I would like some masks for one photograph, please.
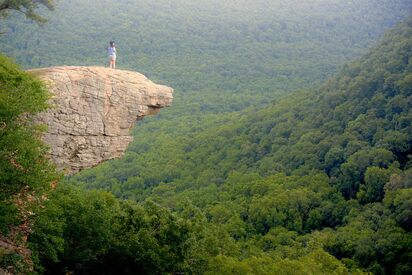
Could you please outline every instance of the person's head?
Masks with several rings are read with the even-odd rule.
[[[115,41],[110,41],[109,43],[111,47],[114,47],[115,43]]]

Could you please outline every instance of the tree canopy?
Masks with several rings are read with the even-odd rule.
[[[375,40],[385,29],[412,12],[412,3],[406,0],[346,1],[339,0],[283,1],[205,1],[116,1],[100,0],[101,8],[96,10],[93,1],[73,0],[59,3],[51,21],[54,25],[39,32],[36,26],[23,21],[18,17],[7,20],[8,38],[0,37],[4,51],[28,67],[82,62],[89,65],[99,62],[99,42],[113,39],[105,23],[109,17],[119,45],[119,56],[124,55],[124,67],[142,70],[151,78],[177,88],[174,106],[152,118],[146,118],[132,131],[135,138],[124,158],[107,162],[61,181],[53,192],[44,193],[49,183],[58,177],[45,157],[46,149],[38,139],[40,129],[32,125],[30,115],[46,108],[47,93],[40,82],[5,59],[1,59],[0,127],[1,185],[0,224],[5,235],[21,222],[21,214],[26,213],[30,221],[28,241],[35,270],[24,268],[25,261],[18,254],[0,250],[0,268],[11,267],[17,273],[35,272],[49,274],[81,273],[86,274],[181,274],[410,274],[412,259],[412,161],[411,103],[412,91],[412,17],[389,30],[378,44]],[[38,203],[30,206],[30,212],[24,212],[13,202],[21,200],[21,193],[40,198]],[[373,43],[373,48],[362,57],[343,66],[347,60],[361,55]]]
[[[29,225],[32,220],[32,206],[41,203],[43,194],[50,189],[50,185],[60,178],[53,165],[49,163],[47,148],[40,139],[41,135],[45,129],[33,123],[34,116],[48,107],[47,101],[49,94],[44,84],[33,76],[23,71],[4,56],[0,56],[0,235],[2,240],[8,239],[16,249],[14,251],[1,249],[0,266],[9,265],[13,262],[20,262],[22,256],[18,252],[18,247],[25,249],[25,239],[30,231]],[[14,272],[24,272],[25,268],[21,270],[14,270]]]
[[[119,197],[141,201],[152,200],[185,217],[201,216],[204,230],[196,233],[196,262],[206,262],[195,269],[210,273],[269,274],[274,270],[300,270],[304,274],[327,274],[332,270],[355,273],[364,271],[379,274],[407,274],[411,270],[409,253],[411,241],[409,201],[410,185],[406,180],[411,171],[411,111],[409,81],[411,73],[412,18],[388,32],[379,44],[362,58],[346,65],[333,77],[320,87],[298,91],[278,99],[262,109],[248,109],[225,117],[224,124],[213,126],[186,138],[172,140],[167,132],[161,134],[159,129],[169,129],[166,121],[156,130],[151,128],[157,140],[164,140],[163,146],[157,147],[136,135],[137,139],[123,160],[110,162],[72,177],[69,182],[85,187],[109,190]],[[215,236],[208,240],[210,247],[202,247],[204,234]],[[311,262],[310,266],[300,265],[307,261]],[[318,266],[314,257],[321,260]],[[149,122],[142,127],[151,127]]]

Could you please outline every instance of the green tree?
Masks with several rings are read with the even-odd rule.
[[[410,260],[411,244],[412,239],[410,234],[397,225],[395,221],[391,216],[391,212],[381,204],[367,204],[361,212],[353,211],[346,219],[348,224],[337,229],[336,233],[326,242],[326,250],[339,259],[347,258],[352,259],[361,267],[366,269],[374,273],[389,274],[409,274],[411,270]],[[401,272],[396,271],[401,269]]]
[[[168,210],[150,202],[141,205],[128,201],[117,200],[112,194],[102,191],[86,191],[68,186],[63,186],[57,188],[50,196],[44,208],[40,209],[29,242],[37,264],[35,270],[52,274],[61,274],[71,271],[78,273],[133,274],[140,273],[151,274],[168,273],[182,271],[184,267],[189,229],[188,223],[172,214]]]
[[[361,186],[361,191],[357,194],[359,201],[366,203],[377,202],[381,201],[384,197],[385,193],[384,188],[385,184],[389,181],[390,175],[390,170],[377,167],[368,167],[365,173],[364,180],[365,184]]]
[[[44,128],[35,124],[33,120],[35,114],[46,109],[49,96],[44,84],[39,80],[26,72],[22,71],[5,57],[0,56],[0,235],[5,236],[10,235],[9,242],[18,244],[24,248],[25,242],[23,237],[28,235],[27,230],[20,229],[19,225],[26,224],[26,226],[31,224],[30,216],[33,211],[33,204],[38,201],[43,193],[50,188],[50,184],[59,178],[53,165],[49,163],[48,154],[48,149],[40,139]],[[0,256],[0,264],[3,265],[5,259]],[[14,252],[10,254],[21,258]]]
[[[35,10],[39,8],[39,5],[45,6],[50,10],[54,10],[54,0],[3,0],[0,4],[0,16],[6,17],[9,10],[10,11],[15,11],[23,13],[27,18],[32,20],[39,24],[44,24],[47,20],[36,12]]]

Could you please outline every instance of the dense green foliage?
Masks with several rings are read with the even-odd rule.
[[[9,243],[24,244],[23,236],[26,234],[19,229],[20,225],[28,225],[32,208],[31,204],[46,190],[50,187],[51,182],[59,178],[46,156],[47,148],[39,139],[43,127],[33,126],[32,119],[35,114],[46,109],[49,94],[43,84],[36,78],[22,71],[5,57],[0,55],[0,235],[2,242],[10,236]],[[27,267],[20,254],[14,251],[0,247],[0,269],[12,265],[15,272],[23,272]],[[26,200],[30,195],[31,201]]]
[[[277,100],[260,110],[248,110],[226,117],[225,126],[218,125],[192,136],[168,141],[164,147],[156,147],[154,143],[138,141],[131,146],[124,160],[103,165],[93,170],[85,171],[71,179],[82,185],[110,190],[120,197],[144,200],[148,198],[183,214],[189,209],[196,208],[207,220],[206,228],[218,236],[227,236],[223,247],[231,247],[227,253],[208,251],[208,265],[205,270],[220,273],[268,273],[289,266],[293,270],[312,256],[321,258],[330,264],[325,266],[311,265],[315,273],[328,273],[328,268],[356,271],[360,268],[379,274],[406,274],[410,272],[411,222],[411,188],[409,176],[411,172],[412,120],[411,106],[412,20],[410,19],[386,35],[380,45],[362,58],[345,66],[340,73],[326,82],[321,88],[310,91],[300,91]],[[342,266],[337,262],[326,260],[331,255],[341,260]],[[260,269],[263,261],[268,270]],[[311,271],[302,268],[303,273]]]
[[[141,206],[131,202],[116,200],[114,196],[108,193],[97,191],[84,192],[83,190],[62,187],[53,192],[45,206],[42,210],[38,211],[39,217],[36,221],[31,239],[32,249],[35,253],[35,257],[43,266],[47,274],[63,274],[68,271],[91,274],[128,274],[132,273],[157,274],[174,272],[182,270],[185,258],[183,254],[186,250],[185,243],[189,237],[189,224],[153,203],[148,202]]]
[[[111,273],[266,274],[411,274],[412,182],[411,152],[412,58],[412,19],[408,20],[386,34],[382,42],[365,56],[347,65],[320,87],[318,85],[348,60],[361,55],[385,29],[411,14],[412,2],[404,0],[343,1],[339,0],[283,1],[186,1],[155,1],[101,0],[97,10],[93,1],[59,1],[48,26],[41,30],[16,17],[4,24],[8,34],[0,38],[2,50],[27,67],[54,65],[90,65],[103,63],[105,42],[114,38],[119,46],[119,67],[143,71],[152,79],[173,86],[176,90],[174,105],[154,118],[147,118],[134,129],[135,140],[123,159],[109,162],[65,180],[40,209],[29,240],[37,271],[53,274],[76,273]],[[300,91],[280,97],[296,89]],[[311,90],[306,87],[315,84]]]
[[[73,0],[57,2],[55,12],[45,14],[50,23],[41,28],[24,20],[16,14],[14,19],[4,22],[3,30],[7,33],[0,37],[1,51],[27,68],[60,65],[106,65],[107,58],[105,48],[110,40],[116,40],[118,53],[117,60],[118,69],[131,69],[144,73],[152,80],[166,84],[176,89],[174,108],[162,113],[170,118],[176,115],[211,112],[238,110],[245,107],[269,102],[280,94],[321,82],[347,61],[364,53],[367,47],[374,43],[384,30],[410,14],[412,6],[409,0],[368,0],[354,1],[332,0],[277,0],[273,1],[259,0],[222,1],[218,0],[122,0],[114,2],[110,0],[99,0],[97,9],[94,1]]]
[[[53,171],[53,167],[49,165],[45,156],[46,148],[39,139],[39,134],[42,132],[40,127],[32,125],[31,120],[33,115],[47,108],[46,101],[49,95],[41,82],[30,75],[21,71],[18,67],[2,56],[0,56],[0,191],[0,210],[1,214],[0,219],[0,229],[3,233],[7,231],[8,217],[9,209],[5,206],[9,204],[11,198],[27,186],[31,189],[40,190],[48,186],[51,181],[57,178]]]
[[[312,170],[325,172],[339,185],[346,197],[353,197],[359,189],[359,184],[364,182],[364,174],[369,166],[377,166],[381,168],[410,168],[410,141],[411,137],[410,90],[410,32],[407,22],[403,28],[391,31],[380,45],[365,57],[348,65],[335,77],[331,79],[319,90],[298,92],[275,101],[262,110],[251,109],[225,117],[224,126],[211,126],[206,130],[194,135],[174,137],[169,134],[171,126],[169,122],[162,122],[159,128],[166,130],[158,131],[149,123],[142,126],[147,128],[145,133],[136,132],[136,141],[130,146],[129,151],[123,160],[103,165],[97,169],[83,172],[81,181],[95,187],[110,188],[116,194],[137,199],[141,198],[142,187],[153,187],[162,182],[167,183],[168,189],[175,184],[168,184],[173,181],[180,190],[185,184],[192,187],[213,182],[218,184],[223,182],[230,171],[251,172],[267,175],[279,172],[285,172],[289,174],[306,174]],[[107,170],[112,170],[112,179],[107,179]],[[145,139],[146,132],[152,132],[151,139]],[[193,121],[188,127],[197,123]]]

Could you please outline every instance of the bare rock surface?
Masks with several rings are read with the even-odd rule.
[[[94,166],[103,161],[122,156],[128,145],[132,140],[130,130],[137,120],[141,119],[145,116],[155,114],[163,107],[171,106],[173,89],[165,86],[155,84],[141,74],[136,72],[98,67],[54,67],[31,70],[48,84],[53,95],[52,102],[52,108],[38,116],[37,121],[48,126],[48,130],[43,140],[51,146],[51,157],[58,167],[68,174],[73,174],[83,169]]]

